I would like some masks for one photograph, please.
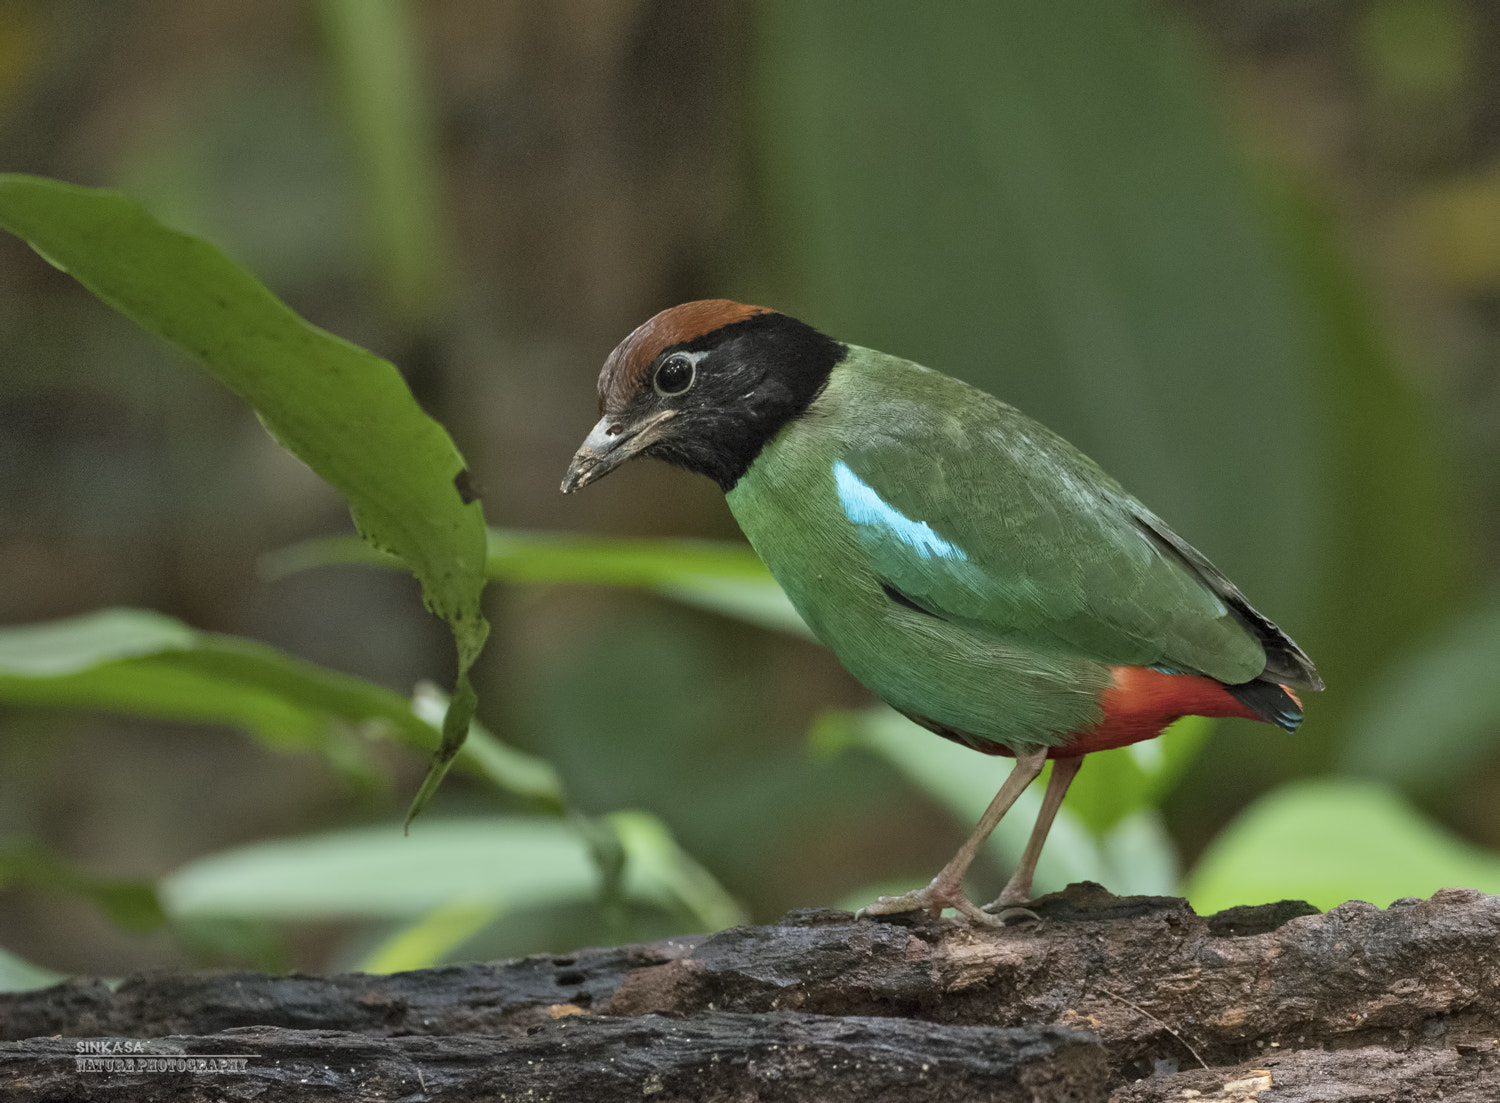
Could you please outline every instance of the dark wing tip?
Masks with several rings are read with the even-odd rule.
[[[1247,683],[1224,686],[1228,693],[1267,722],[1275,724],[1288,732],[1295,732],[1303,720],[1303,710],[1300,702],[1287,687],[1271,682],[1256,680]]]
[[[1176,559],[1216,595],[1227,604],[1234,615],[1261,643],[1266,655],[1266,666],[1258,680],[1268,684],[1283,683],[1288,686],[1319,692],[1326,687],[1309,656],[1281,629],[1252,606],[1238,588],[1204,556],[1155,517],[1133,513],[1132,519],[1136,526],[1162,550]],[[1302,714],[1298,705],[1298,722]]]

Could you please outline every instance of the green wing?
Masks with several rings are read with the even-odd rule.
[[[846,442],[834,475],[841,505],[891,596],[976,631],[1039,648],[1115,664],[1134,664],[1205,673],[1229,684],[1251,681],[1267,670],[1268,651],[1260,639],[1259,623],[1276,632],[1217,571],[1093,463],[1056,434],[988,395],[930,373],[920,401],[905,401],[887,389],[880,434]]]

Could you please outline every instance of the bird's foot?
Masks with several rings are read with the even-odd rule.
[[[988,914],[970,901],[963,893],[961,883],[948,883],[940,876],[923,888],[897,896],[881,896],[855,913],[856,919],[916,911],[925,911],[934,918],[939,917],[944,908],[954,908],[972,924],[980,926],[1002,926],[1004,921]]]

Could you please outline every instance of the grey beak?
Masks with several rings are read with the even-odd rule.
[[[635,424],[625,424],[620,419],[606,415],[593,428],[575,454],[561,485],[561,492],[566,494],[579,489],[613,470],[640,452],[661,437],[665,423],[676,413],[667,408]]]

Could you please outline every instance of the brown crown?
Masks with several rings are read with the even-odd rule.
[[[625,406],[644,383],[651,365],[664,349],[692,340],[726,326],[760,314],[775,313],[767,308],[742,304],[726,299],[712,299],[685,303],[660,312],[637,328],[614,349],[602,368],[598,385],[601,408],[608,411]]]

